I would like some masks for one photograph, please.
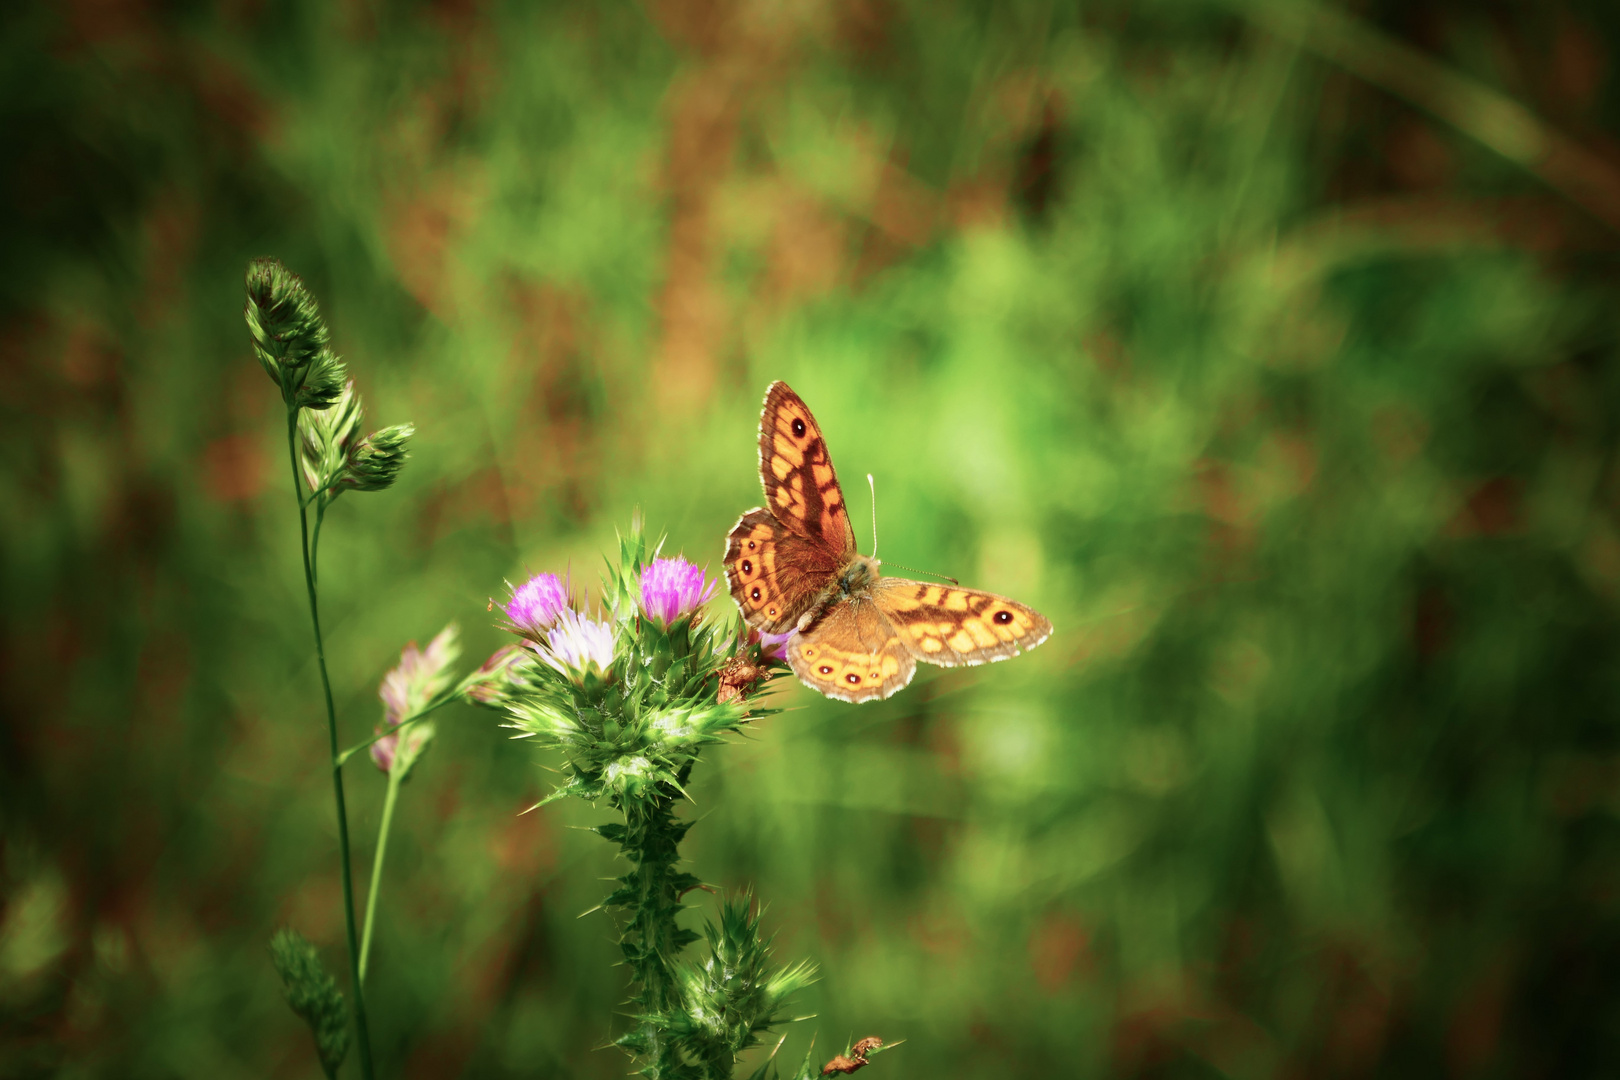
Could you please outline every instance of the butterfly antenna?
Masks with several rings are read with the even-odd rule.
[[[867,477],[871,493],[872,513],[873,559],[877,559],[877,523],[875,505],[875,482],[873,474],[868,473]],[[959,581],[952,577],[897,564],[892,564],[897,568],[938,578],[948,581],[954,585],[960,585]]]
[[[953,577],[898,564],[891,563],[890,566],[896,569],[907,570],[907,571],[941,579],[949,582],[953,585],[959,586],[960,582]]]
[[[872,559],[876,559],[877,555],[877,532],[875,502],[875,482],[873,474],[868,473],[867,477],[871,494],[872,527],[873,547]]]

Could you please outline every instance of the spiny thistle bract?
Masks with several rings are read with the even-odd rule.
[[[790,996],[815,979],[815,967],[804,960],[782,969],[771,968],[769,942],[760,938],[758,913],[751,911],[751,898],[746,894],[723,901],[719,922],[708,922],[705,927],[710,956],[700,964],[682,964],[676,972],[682,1009],[668,1016],[666,1022],[694,1048],[711,1074],[727,1076],[740,1052],[759,1044],[759,1034],[791,1019],[780,1012]]]
[[[599,907],[625,914],[619,945],[636,982],[631,1001],[635,1026],[615,1041],[638,1060],[641,1074],[661,1080],[730,1080],[739,1054],[758,1043],[760,1035],[790,1019],[782,1012],[788,998],[815,977],[807,962],[776,969],[747,896],[723,902],[718,920],[707,927],[708,957],[693,964],[680,956],[700,935],[678,925],[683,896],[703,883],[679,868],[678,845],[692,825],[674,816],[699,753],[765,712],[748,699],[770,675],[773,661],[734,619],[707,619],[702,609],[716,589],[703,570],[682,559],[650,557],[638,522],[620,541],[619,559],[606,569],[598,618],[577,609],[569,588],[553,574],[538,575],[513,590],[502,610],[531,660],[503,680],[499,693],[512,729],[564,754],[568,778],[544,802],[570,795],[607,802],[624,817],[593,830],[617,846],[632,866]]]

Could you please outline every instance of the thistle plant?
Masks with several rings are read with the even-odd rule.
[[[679,845],[693,824],[677,814],[700,753],[774,710],[759,708],[758,690],[781,666],[787,635],[760,635],[731,620],[704,617],[717,583],[690,561],[649,555],[639,522],[621,539],[618,561],[608,566],[597,611],[587,610],[568,579],[541,573],[512,588],[503,606],[504,628],[519,637],[459,681],[452,672],[461,651],[453,623],[421,647],[409,642],[378,688],[383,714],[368,738],[341,751],[318,603],[318,544],[328,509],[347,491],[383,491],[399,477],[414,428],[404,423],[361,435],[364,410],[354,382],[331,348],[316,303],[299,279],[268,258],[249,266],[246,314],[256,356],[282,394],[309,611],[325,706],[339,849],[350,1000],[323,967],[315,947],[292,930],[279,931],[270,948],[292,1010],[309,1024],[324,1073],[335,1078],[352,1040],[365,1080],[374,1074],[364,990],[390,832],[400,791],[434,739],[433,713],[456,700],[499,710],[519,736],[564,753],[568,779],[540,804],[569,796],[610,805],[620,819],[595,827],[631,864],[599,907],[618,915],[620,946],[633,978],[633,1026],[614,1041],[639,1064],[641,1074],[659,1080],[730,1080],[740,1055],[790,1020],[786,1004],[815,974],[809,962],[776,966],[750,894],[725,898],[701,934],[680,924],[685,897],[703,883],[680,868]],[[362,924],[357,928],[343,767],[363,749],[387,781]],[[856,1071],[885,1044],[867,1037],[822,1067],[821,1074]],[[751,1074],[760,1080],[774,1071],[774,1052]],[[809,1053],[795,1077],[817,1075]],[[707,943],[698,959],[684,955],[700,939]]]
[[[618,817],[592,830],[617,847],[630,865],[598,907],[617,916],[619,944],[632,978],[631,1027],[614,1041],[634,1059],[641,1075],[662,1080],[715,1080],[732,1077],[740,1055],[791,1019],[786,1010],[791,996],[815,978],[809,962],[777,966],[751,895],[725,897],[701,934],[680,924],[686,897],[704,884],[680,866],[679,845],[694,824],[677,813],[700,754],[776,710],[759,708],[758,693],[780,664],[780,643],[745,632],[737,619],[707,619],[703,608],[716,589],[703,570],[683,559],[649,556],[640,526],[634,523],[605,575],[597,611],[585,610],[562,579],[543,573],[512,589],[504,608],[508,628],[524,640],[519,674],[507,677],[499,705],[517,736],[563,753],[567,779],[539,804],[571,796],[608,805]],[[761,1079],[774,1070],[774,1052],[751,1075]],[[818,1075],[808,1054],[797,1077]],[[686,956],[688,945],[705,942],[696,958]],[[869,1053],[882,1044],[866,1039]]]

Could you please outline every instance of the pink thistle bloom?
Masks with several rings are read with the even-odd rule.
[[[542,573],[532,577],[523,584],[512,589],[511,596],[503,608],[513,632],[536,641],[543,640],[546,634],[556,623],[560,612],[572,608],[568,585],[554,574]]]
[[[757,639],[760,646],[762,655],[766,658],[780,662],[786,662],[787,643],[799,632],[795,629],[781,634],[776,634],[757,631],[751,631],[750,636]]]
[[[643,572],[640,580],[641,610],[647,618],[665,628],[691,615],[714,595],[716,583],[707,580],[702,569],[680,557],[655,559]]]
[[[614,633],[612,624],[594,621],[566,607],[557,614],[555,625],[547,632],[544,647],[535,646],[535,650],[546,663],[578,685],[589,675],[605,678],[611,674],[614,657]]]

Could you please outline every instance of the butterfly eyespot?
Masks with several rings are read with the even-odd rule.
[[[805,435],[807,428],[802,418],[794,418],[791,425],[794,436],[801,438]]]
[[[1012,613],[1006,610],[1002,610],[995,613],[994,617],[994,621],[1000,624],[1005,624],[1010,623],[1013,619]]]
[[[771,616],[775,616],[777,613],[777,609],[774,607],[769,608],[768,613]]]
[[[818,668],[819,672],[824,675],[830,675],[833,670],[830,666],[823,665]]]
[[[748,549],[752,550],[756,549],[756,542],[751,539],[748,543]]]
[[[744,574],[750,574],[753,568],[750,560],[745,559],[741,564],[741,569]]]
[[[853,673],[846,675],[846,681],[852,684],[859,684],[861,681],[861,677],[857,674]]]
[[[761,598],[761,593],[759,588],[756,585],[751,591],[750,595],[751,599],[757,601]]]
[[[815,654],[815,649],[810,646],[804,646],[801,650],[802,655],[807,658],[813,658]]]
[[[876,680],[880,677],[878,673],[875,672],[870,675],[870,679]]]

